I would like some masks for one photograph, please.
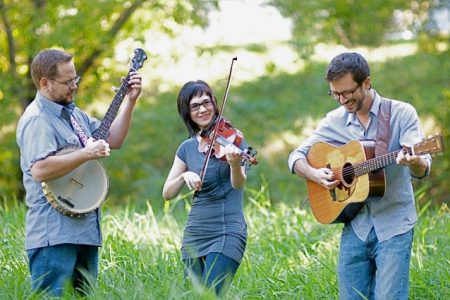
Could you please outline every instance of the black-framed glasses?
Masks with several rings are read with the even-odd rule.
[[[67,86],[65,87],[70,87],[74,84],[76,84],[78,85],[81,79],[81,76],[77,75],[75,78],[62,82],[52,78],[47,78],[58,83]]]
[[[347,100],[352,98],[354,93],[363,85],[359,83],[355,89],[342,92],[341,93],[332,91],[330,90],[328,91],[328,95],[334,99],[339,101],[341,96],[345,99]]]
[[[202,106],[205,108],[208,108],[212,106],[212,100],[208,99],[204,99],[201,103],[195,103],[190,105],[189,108],[191,112],[194,112],[199,110],[201,105]]]

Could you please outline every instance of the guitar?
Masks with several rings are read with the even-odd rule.
[[[88,161],[64,176],[53,180],[42,182],[43,191],[46,198],[53,207],[65,215],[72,217],[80,217],[85,216],[94,211],[104,203],[108,192],[109,182],[107,172],[100,159]],[[128,89],[127,83],[131,72],[140,69],[147,58],[145,50],[138,48],[134,50],[134,56],[131,62],[132,67],[130,69],[125,80],[123,80],[120,88],[116,90],[116,94],[99,127],[92,136],[96,140],[102,139],[106,140],[108,136],[110,128],[116,116]],[[61,155],[73,152],[80,149],[72,147],[63,149],[57,152],[56,155]]]
[[[339,186],[332,190],[327,189],[315,182],[307,179],[307,190],[311,208],[315,217],[320,223],[325,224],[341,222],[345,219],[349,209],[355,208],[355,215],[368,196],[376,196],[383,197],[385,190],[384,167],[395,162],[397,155],[401,150],[412,155],[419,155],[439,153],[443,151],[443,139],[441,135],[437,135],[418,143],[411,147],[407,147],[375,158],[375,145],[374,141],[362,141],[353,140],[342,146],[335,146],[331,144],[323,142],[318,142],[311,147],[307,155],[307,160],[312,167],[317,168],[328,168],[332,170],[335,175],[332,180],[340,180]]]

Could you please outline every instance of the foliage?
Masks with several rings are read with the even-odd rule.
[[[123,0],[82,1],[8,0],[0,0],[0,82],[0,142],[2,146],[0,153],[0,160],[2,167],[0,171],[0,193],[5,195],[18,194],[20,185],[17,180],[21,177],[18,167],[17,147],[15,145],[15,125],[24,108],[33,100],[36,91],[31,79],[29,67],[33,57],[42,49],[54,47],[61,48],[73,54],[77,72],[84,80],[78,92],[84,96],[76,101],[79,106],[85,107],[97,98],[111,98],[110,87],[121,81],[118,77],[111,78],[108,74],[126,73],[124,66],[128,62],[109,58],[115,56],[115,45],[124,40],[132,39],[135,46],[142,46],[144,40],[143,33],[150,29],[156,29],[171,34],[172,23],[190,25],[205,25],[207,11],[218,5],[216,1],[206,2],[199,0],[150,1],[144,0],[123,1]]]
[[[321,225],[314,220],[309,210],[285,205],[272,205],[267,185],[258,190],[248,190],[245,211],[249,235],[247,250],[229,293],[224,299],[337,299],[337,289],[336,268],[341,225]],[[137,211],[131,205],[124,209],[106,210],[103,214],[104,244],[101,250],[99,282],[87,299],[215,299],[213,294],[199,286],[191,286],[185,284],[180,253],[181,234],[189,205],[183,206],[184,198],[165,205],[166,214],[159,216],[154,214],[152,206],[148,202],[146,209]],[[448,299],[450,291],[447,281],[450,276],[449,253],[450,210],[445,204],[439,209],[433,209],[429,204],[418,207],[419,221],[415,229],[410,276],[410,299]],[[1,270],[0,295],[1,299],[42,299],[47,297],[31,292],[26,254],[23,249],[25,208],[23,204],[11,200],[3,203],[0,209],[0,241],[2,248],[0,255]],[[67,291],[63,299],[76,299],[72,291]]]
[[[414,105],[421,118],[426,135],[442,134],[444,140],[444,153],[434,157],[432,167],[431,176],[425,179],[426,181],[425,185],[431,186],[428,192],[428,199],[432,199],[434,203],[439,204],[443,202],[450,203],[448,180],[448,176],[450,169],[450,153],[448,149],[450,141],[450,83],[446,77],[450,70],[450,52],[449,51],[434,55],[431,55],[422,53],[411,57],[406,57],[400,61],[394,60],[387,61],[383,66],[376,65],[372,73],[377,74],[391,74],[393,75],[382,76],[374,75],[373,78],[374,87],[382,89],[384,95],[394,95],[401,99]],[[394,81],[391,79],[395,77]]]
[[[105,0],[105,7],[98,9],[96,2],[82,1],[20,1],[4,1],[0,1],[1,23],[6,29],[9,23],[16,46],[12,61],[8,55],[7,30],[0,32],[0,130],[0,195],[23,197],[19,192],[22,186],[17,147],[15,143],[15,125],[22,110],[21,102],[28,102],[34,95],[35,91],[30,82],[28,64],[32,57],[41,47],[62,46],[75,53],[75,62],[79,73],[83,75],[76,104],[102,119],[99,112],[113,96],[110,89],[127,70],[125,59],[114,55],[114,46],[129,38],[135,41],[133,45],[142,47],[145,43],[143,35],[146,29],[159,30],[174,36],[173,22],[187,25],[204,24],[207,11],[217,5],[217,1],[145,1],[129,2]],[[274,71],[248,82],[232,86],[225,116],[244,133],[249,144],[258,151],[259,164],[250,170],[247,187],[257,189],[266,182],[270,186],[272,202],[302,203],[306,194],[304,181],[289,173],[286,160],[289,154],[316,125],[318,120],[337,105],[326,96],[327,86],[323,79],[326,66],[324,62],[313,62],[296,74],[277,72],[275,67],[268,65]],[[110,191],[107,205],[132,204],[143,209],[150,200],[156,212],[161,212],[163,201],[160,194],[178,144],[187,137],[187,132],[178,116],[175,101],[179,86],[164,92],[158,92],[159,85],[168,86],[152,76],[151,68],[161,62],[150,54],[142,70],[145,78],[150,81],[140,98],[129,135],[123,148],[104,161],[110,176]],[[447,145],[450,139],[448,110],[450,98],[448,75],[450,71],[450,61],[447,41],[447,51],[420,51],[416,54],[382,62],[370,61],[374,86],[382,95],[406,101],[414,105],[426,127],[426,134],[442,131]],[[447,150],[443,156],[435,157],[431,176],[417,187],[428,187],[435,203],[449,202],[446,180],[450,165],[449,155]],[[130,9],[132,3],[141,4],[113,35],[112,31],[122,11]],[[321,8],[323,4],[316,1],[305,2],[296,10],[293,2],[285,1],[290,12]],[[354,30],[370,28],[361,17],[365,10],[357,9],[354,15],[348,13],[349,22],[361,21]],[[220,100],[225,86],[225,78],[217,82],[210,82]],[[254,45],[250,49],[259,55],[268,46]],[[210,53],[199,53],[199,60],[215,59]],[[322,41],[321,30],[314,30],[315,42]],[[235,47],[214,50],[228,55]],[[336,5],[342,10],[347,2],[339,1],[329,7]],[[332,27],[327,27],[327,36],[334,36]],[[427,13],[426,5],[422,6],[420,15]],[[373,10],[387,18],[388,12]],[[392,11],[391,4],[386,4],[386,11]],[[40,4],[46,4],[33,9],[28,7]],[[367,5],[378,5],[379,1],[373,1]],[[50,18],[37,18],[38,13]],[[352,6],[358,9],[359,1]],[[363,43],[357,39],[353,43]]]
[[[359,46],[367,46],[372,47],[386,43],[390,35],[401,33],[398,31],[411,31],[417,34],[423,26],[429,24],[428,15],[436,8],[440,7],[439,1],[422,0],[366,1],[341,0],[313,1],[279,0],[269,0],[268,3],[278,8],[283,15],[291,19],[293,23],[293,38],[292,43],[305,58],[311,55],[315,45],[321,43],[343,45],[348,48]]]

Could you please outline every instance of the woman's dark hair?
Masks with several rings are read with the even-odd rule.
[[[177,99],[177,106],[178,112],[182,119],[191,137],[196,135],[200,130],[200,129],[196,123],[192,121],[191,117],[190,106],[190,101],[195,97],[199,97],[205,94],[211,98],[216,116],[220,115],[219,114],[216,98],[214,95],[212,90],[207,83],[201,80],[196,81],[190,81],[184,84],[179,93]]]
[[[332,60],[328,66],[325,79],[329,82],[334,81],[340,78],[348,73],[351,73],[353,77],[353,80],[359,84],[362,84],[367,77],[370,76],[370,69],[368,64],[364,57],[357,53],[342,53],[332,59]]]

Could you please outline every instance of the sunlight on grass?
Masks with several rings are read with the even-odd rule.
[[[244,210],[248,225],[248,245],[241,265],[236,275],[229,293],[224,299],[328,299],[337,297],[337,287],[336,268],[341,228],[342,224],[326,225],[319,224],[308,210],[282,204],[272,205],[268,188],[264,185],[258,190],[248,189],[246,195],[249,201]],[[186,209],[174,209],[185,202],[168,202],[168,213],[155,215],[149,201],[145,210],[137,211],[130,207],[114,211],[105,209],[102,224],[104,235],[104,244],[100,251],[101,257],[98,284],[87,299],[217,299],[212,293],[198,286],[186,285],[179,247],[186,216]],[[448,280],[450,275],[449,240],[450,209],[444,203],[439,210],[433,210],[426,204],[418,208],[420,216],[415,232],[411,264],[411,299],[447,299],[450,295]],[[25,251],[18,249],[23,249],[25,208],[21,203],[14,206],[0,206],[0,263],[2,267],[0,271],[0,299],[42,299],[31,292]],[[66,299],[76,299],[68,293]]]
[[[104,222],[103,231],[105,236],[111,236],[115,238],[118,238],[136,245],[141,248],[144,247],[154,247],[156,244],[162,251],[174,251],[181,243],[181,239],[180,235],[181,231],[180,227],[173,218],[167,217],[157,221],[150,202],[147,202],[147,211],[144,213],[132,212],[128,210],[114,214],[116,215],[106,215],[104,218]]]

